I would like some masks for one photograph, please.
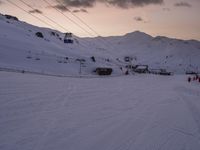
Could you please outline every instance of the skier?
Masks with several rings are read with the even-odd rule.
[[[128,69],[125,73],[125,75],[128,75],[129,74]]]
[[[188,77],[188,82],[191,82],[191,77]]]

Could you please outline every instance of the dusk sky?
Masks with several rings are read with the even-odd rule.
[[[29,14],[21,10],[12,4],[11,2],[22,8],[28,12],[40,18],[57,29],[63,32],[68,32],[53,22],[44,17],[44,15],[56,22],[63,27],[76,35],[81,36],[91,36],[79,27],[73,23],[65,17],[58,11],[60,11],[83,28],[92,34],[91,30],[90,30],[69,12],[70,11],[81,19],[102,36],[123,35],[127,33],[139,30],[153,36],[166,36],[175,38],[188,39],[195,39],[200,40],[200,0],[0,0],[0,13],[4,14],[8,14],[16,16],[21,20],[39,26],[44,27],[48,27],[48,25],[35,18]],[[33,9],[25,5],[22,1],[23,1],[32,7]],[[48,3],[44,2],[47,1]]]

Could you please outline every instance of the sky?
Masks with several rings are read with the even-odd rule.
[[[48,27],[56,29],[62,32],[71,32],[78,36],[85,37],[102,35],[100,36],[113,36],[122,35],[139,30],[153,36],[165,36],[182,39],[193,39],[200,40],[200,0],[0,0],[0,13],[13,15],[19,18],[19,19],[28,23],[42,27]]]

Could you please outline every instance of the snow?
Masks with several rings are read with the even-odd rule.
[[[96,67],[103,66],[112,67],[114,71],[114,74],[121,74],[120,68],[111,62],[104,61],[109,57],[102,57],[91,51],[95,50],[91,47],[92,48],[83,47],[83,43],[81,39],[73,44],[66,44],[57,37],[52,35],[51,32],[54,32],[58,34],[60,38],[64,38],[64,34],[54,30],[36,27],[23,22],[7,19],[1,15],[0,18],[0,69],[4,69],[22,70],[46,74],[51,74],[65,76],[79,76],[80,64],[76,59],[83,59],[87,61],[82,65],[82,75],[91,75],[93,71]],[[41,32],[44,36],[44,38],[40,38],[35,35],[36,32]],[[94,56],[97,62],[92,62],[91,57]],[[74,39],[79,39],[78,37],[74,36]],[[68,60],[65,59],[67,56]]]
[[[177,74],[182,74],[187,71],[200,72],[200,63],[199,59],[200,55],[200,42],[193,40],[186,41],[177,39],[172,39],[165,37],[153,37],[147,34],[138,31],[121,36],[111,37],[80,38],[74,35],[73,34],[74,44],[64,44],[63,39],[65,34],[55,30],[44,28],[40,28],[23,22],[4,18],[6,17],[0,14],[0,68],[13,69],[23,69],[27,71],[32,71],[42,73],[55,74],[65,76],[69,75],[78,76],[79,74],[79,64],[75,59],[84,59],[87,61],[84,65],[83,74],[87,75],[91,75],[94,69],[100,66],[112,67],[116,76],[122,74],[120,67],[125,67],[124,57],[129,57],[134,58],[132,64],[137,65],[148,65],[150,69],[164,69]],[[56,63],[66,57],[72,58],[69,60],[71,61],[64,64]],[[37,32],[41,32],[44,36],[44,38],[40,38],[34,35]],[[95,63],[90,60],[93,55],[97,59]],[[58,36],[53,36],[52,32],[56,33]],[[27,59],[28,55],[32,57],[32,59]],[[36,61],[35,58],[40,58],[40,61]],[[109,59],[109,62],[105,61]]]
[[[147,66],[137,66],[136,70],[137,69],[147,69],[149,67]]]
[[[199,150],[200,144],[200,83],[196,82],[187,83],[187,75],[182,75],[187,71],[200,72],[200,42],[193,40],[186,41],[164,37],[154,37],[138,31],[121,36],[111,37],[80,38],[74,35],[74,44],[66,44],[62,41],[64,34],[57,31],[45,28],[40,28],[23,22],[4,18],[6,17],[0,14],[0,150],[119,150]],[[122,71],[127,72],[125,65],[148,65],[151,70],[165,69],[174,73],[174,76],[164,76],[145,74],[137,74],[125,76]],[[106,77],[100,77],[93,72],[98,67],[103,67],[113,68],[113,72],[112,76]],[[124,62],[124,57],[134,58],[130,64]],[[44,36],[44,38],[35,37],[35,32],[41,32]],[[86,60],[80,64],[79,59]],[[58,35],[54,36],[50,32],[54,32]],[[106,44],[101,42],[105,40],[109,42]],[[95,62],[90,58],[95,57]]]
[[[0,149],[5,150],[53,150],[57,149],[62,150],[141,150],[181,150],[186,149],[199,150],[200,144],[200,84],[196,82],[187,83],[187,76],[181,75],[168,76],[146,75],[140,75],[116,77],[104,78],[63,78],[17,73],[10,73],[0,71]]]

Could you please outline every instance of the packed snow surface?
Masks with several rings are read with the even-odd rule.
[[[88,79],[82,78],[63,78],[26,74],[0,72],[0,149],[3,150],[199,150],[200,146],[200,84],[196,82],[188,83],[185,76],[181,75],[168,76],[144,75],[127,76],[111,78],[92,78]]]

